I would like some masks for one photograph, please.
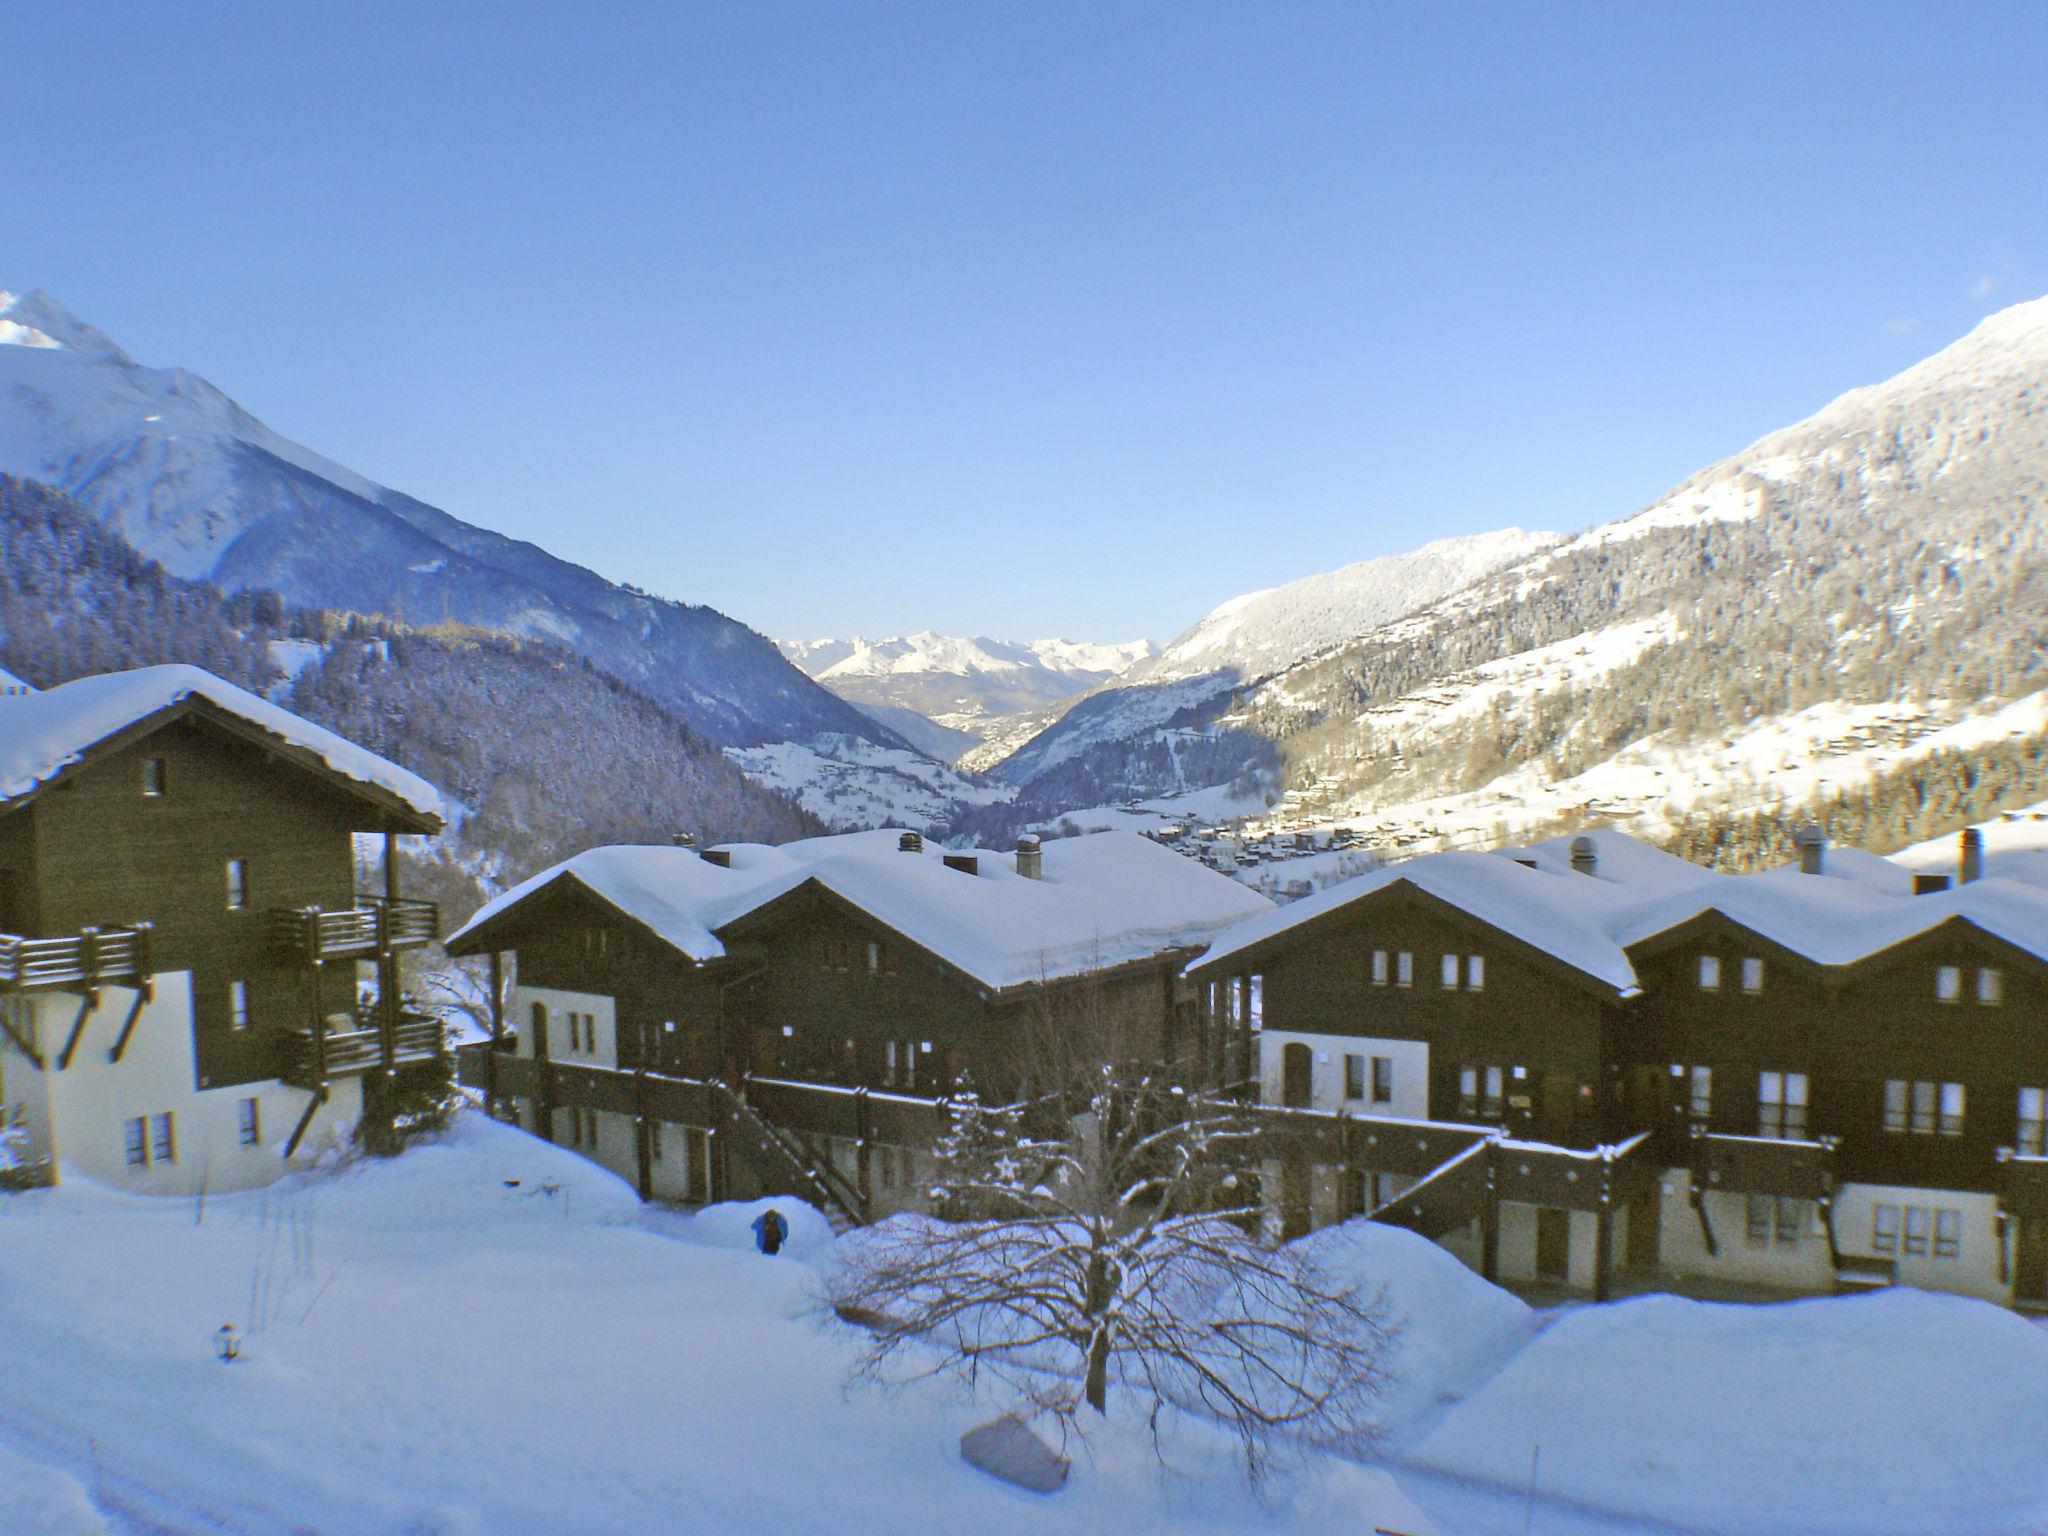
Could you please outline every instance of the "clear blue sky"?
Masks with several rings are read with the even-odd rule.
[[[782,637],[931,628],[1008,637],[1165,638],[1230,594],[1465,530],[1579,526],[1632,510],[1706,462],[1948,342],[1993,308],[2048,291],[2048,6],[1135,4],[288,4],[71,0],[0,7],[0,287],[44,287],[148,362],[196,368],[277,428],[386,483],[655,591],[711,604]]]

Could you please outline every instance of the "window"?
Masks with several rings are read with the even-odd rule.
[[[176,1151],[174,1128],[174,1116],[172,1112],[162,1112],[151,1117],[151,1161],[160,1164],[175,1163]]]
[[[1234,1029],[1239,1017],[1238,1005],[1239,991],[1236,980],[1232,978],[1225,981],[1222,985],[1222,999],[1223,1003],[1222,1022],[1226,1027]]]
[[[1961,967],[1946,964],[1935,969],[1935,995],[1938,1001],[1955,1004],[1961,1000],[1962,992]]]
[[[1393,1058],[1375,1055],[1371,1060],[1371,1102],[1377,1105],[1391,1104],[1393,1097]]]
[[[1759,1136],[1780,1139],[1804,1139],[1807,1129],[1808,1077],[1801,1073],[1762,1072],[1759,1076]]]
[[[1506,1072],[1501,1066],[1466,1066],[1460,1068],[1460,1112],[1464,1114],[1498,1117],[1504,1109],[1504,1087]]]
[[[2021,1155],[2035,1157],[2048,1156],[2048,1091],[2040,1087],[2023,1087],[2018,1090],[2018,1118],[2015,1150]]]
[[[882,947],[878,942],[871,940],[866,943],[866,968],[870,976],[880,975],[882,967]]]
[[[1920,1081],[1890,1080],[1885,1083],[1883,1125],[1885,1132],[1897,1134],[1960,1136],[1964,1128],[1965,1093],[1963,1084]]]
[[[1398,987],[1407,988],[1412,986],[1414,974],[1413,953],[1404,951],[1396,954],[1395,982]]]
[[[1374,950],[1371,956],[1371,981],[1374,986],[1386,986],[1389,981],[1389,953],[1385,950]]]
[[[1484,986],[1484,976],[1485,968],[1483,955],[1473,954],[1466,957],[1466,986],[1468,990],[1481,990]]]
[[[1682,1095],[1685,1112],[1690,1125],[1703,1128],[1711,1122],[1712,1072],[1710,1066],[1673,1063],[1669,1069],[1677,1090]]]
[[[1980,1005],[1994,1006],[2002,1003],[2004,994],[2003,972],[1996,968],[1984,967],[1976,971],[1976,998]]]
[[[1746,1197],[1746,1240],[1750,1247],[1797,1246],[1805,1223],[1805,1202],[1788,1197],[1752,1194]]]
[[[1744,957],[1741,962],[1740,973],[1742,991],[1747,994],[1758,994],[1764,989],[1764,961],[1758,957]]]
[[[586,1150],[595,1150],[598,1145],[598,1114],[593,1108],[570,1107],[567,1111],[569,1119],[569,1144],[573,1147]]]
[[[237,979],[228,983],[229,1022],[231,1029],[246,1030],[250,1022],[247,981]]]
[[[1961,1246],[1961,1233],[1960,1212],[1953,1208],[1935,1208],[1934,1256],[1940,1258],[1955,1258],[1960,1256]]]
[[[1961,1213],[1957,1208],[1880,1204],[1873,1208],[1873,1249],[1878,1252],[1951,1259],[1960,1258],[1962,1248]]]
[[[247,860],[236,858],[227,861],[225,872],[226,894],[226,905],[229,910],[241,910],[247,907],[249,898]]]
[[[1358,1100],[1365,1098],[1365,1057],[1360,1054],[1347,1054],[1344,1058],[1344,1095],[1347,1100]]]
[[[1441,959],[1441,984],[1444,989],[1454,990],[1458,987],[1460,974],[1459,957],[1454,954],[1444,954]]]
[[[144,760],[142,767],[142,794],[146,797],[161,797],[166,793],[167,785],[166,760],[160,757],[153,757]]]
[[[146,1118],[139,1116],[125,1119],[123,1123],[126,1165],[132,1167],[147,1167],[148,1161]]]
[[[1721,961],[1718,955],[1705,954],[1699,957],[1698,970],[1698,982],[1700,989],[1710,991],[1719,990],[1721,983]]]
[[[1254,1032],[1260,1031],[1263,1026],[1263,974],[1254,974],[1246,979],[1246,996],[1245,1013],[1248,1029]]]
[[[258,1099],[251,1097],[240,1099],[237,1106],[238,1136],[239,1144],[246,1147],[260,1145],[260,1107]]]

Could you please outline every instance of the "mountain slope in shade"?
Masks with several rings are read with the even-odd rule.
[[[852,638],[780,643],[783,653],[819,682],[891,726],[899,726],[897,711],[912,711],[945,732],[966,735],[954,757],[1016,717],[1057,707],[1155,653],[1149,641],[1103,644],[1055,639],[1026,642],[946,636],[927,631],[888,639]],[[902,733],[929,752],[912,727]]]
[[[768,640],[714,610],[668,601],[611,582],[527,543],[484,530],[351,471],[275,433],[210,383],[187,370],[144,368],[109,338],[41,293],[0,295],[0,469],[62,489],[175,576],[208,579],[226,589],[271,589],[293,604],[391,615],[414,623],[454,620],[514,635],[555,639],[647,694],[715,741],[741,746],[834,732],[900,748],[902,741],[788,665]]]
[[[1277,587],[1243,594],[1219,606],[1153,656],[1138,660],[1101,690],[1046,721],[1040,731],[993,768],[1006,781],[1023,785],[1096,745],[1128,739],[1153,731],[1215,696],[1266,677],[1424,607],[1490,573],[1560,542],[1561,535],[1509,529],[1436,541],[1407,553],[1359,562]]]

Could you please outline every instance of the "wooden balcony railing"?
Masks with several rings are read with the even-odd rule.
[[[43,988],[88,988],[108,984],[132,984],[147,977],[149,970],[149,926],[140,924],[125,928],[86,928],[78,934],[52,938],[33,938],[0,934],[0,992]]]
[[[329,1078],[357,1075],[378,1067],[382,1061],[382,1040],[374,1006],[357,1011],[346,1028],[330,1028],[318,1040],[310,1027],[288,1032],[282,1079],[297,1086],[316,1087],[323,1076]],[[440,1018],[410,1010],[401,1010],[397,1022],[395,1062],[400,1064],[431,1059],[444,1050],[444,1026]]]
[[[356,907],[334,910],[312,907],[272,911],[273,937],[279,949],[303,959],[306,964],[335,959],[371,957],[389,950],[415,949],[438,938],[438,908],[431,902],[358,895]]]

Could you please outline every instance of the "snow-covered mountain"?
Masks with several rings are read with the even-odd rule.
[[[1105,687],[1077,705],[1044,712],[1000,761],[978,754],[968,759],[975,766],[989,766],[1011,782],[1026,783],[1096,744],[1132,738],[1166,724],[1185,709],[1221,692],[1256,682],[1427,605],[1500,568],[1563,541],[1561,535],[1509,529],[1436,541],[1407,553],[1362,561],[1276,587],[1243,594],[1218,606],[1155,655],[1138,659]]]
[[[0,295],[0,469],[63,490],[174,575],[207,579],[226,589],[268,589],[294,604],[398,616],[411,621],[452,619],[515,635],[558,640],[646,694],[718,743],[748,745],[832,735],[866,738],[882,749],[901,748],[901,740],[790,666],[768,640],[718,612],[649,596],[384,487],[274,432],[205,379],[183,369],[146,368],[104,334],[37,292]]]
[[[904,637],[779,641],[783,653],[824,686],[869,712],[927,752],[957,739],[954,757],[1005,727],[1007,720],[1058,706],[1155,654],[1155,647],[1145,640],[1108,644],[1051,639],[1026,642],[946,636],[926,631]],[[936,735],[901,717],[908,710],[940,729]]]
[[[1024,789],[1019,811],[1119,803],[1221,783],[1262,794],[1286,823],[1344,823],[1382,843],[1491,842],[1552,822],[1607,817],[1651,837],[1711,815],[1794,809],[1809,796],[1838,794],[1925,752],[2048,738],[2048,316],[2046,298],[1995,314],[1950,347],[1883,383],[1858,389],[1692,476],[1650,505],[1535,552],[1260,681],[1196,676],[1147,686],[1133,673],[1076,706],[999,770]]]

